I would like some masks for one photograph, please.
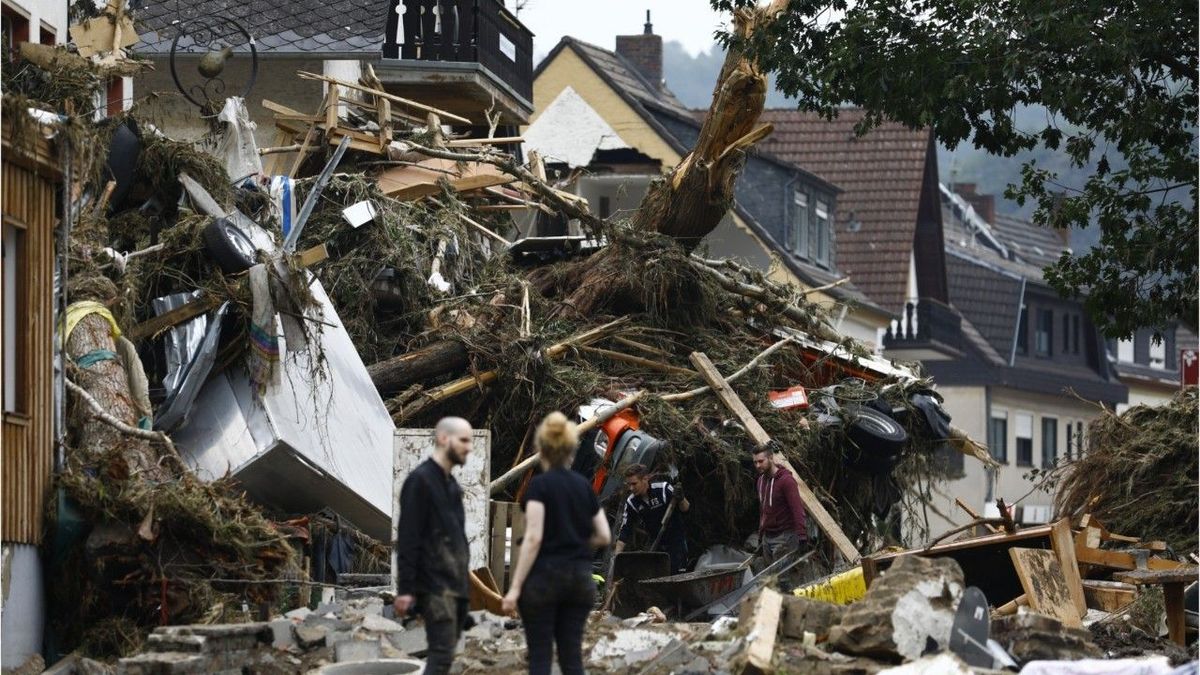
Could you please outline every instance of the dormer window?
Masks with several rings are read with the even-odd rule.
[[[1149,345],[1149,367],[1156,369],[1165,369],[1166,365],[1166,344],[1164,340],[1160,340],[1156,341],[1152,339]]]
[[[1130,363],[1134,363],[1134,343],[1132,339],[1122,339],[1117,341],[1117,359],[1119,362]]]
[[[798,257],[809,259],[809,206],[807,194],[801,191],[795,191],[793,199],[793,210],[792,227],[793,249]]]
[[[1053,314],[1052,310],[1046,309],[1042,309],[1037,312],[1037,320],[1035,336],[1035,345],[1036,355],[1040,357],[1048,357],[1052,355],[1053,325]]]
[[[815,216],[813,223],[815,230],[815,248],[813,252],[813,258],[816,263],[824,267],[829,267],[830,231],[830,218],[827,203],[820,201],[816,201]]]

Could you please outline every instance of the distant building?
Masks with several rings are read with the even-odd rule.
[[[1059,460],[1075,457],[1085,448],[1086,426],[1103,405],[1110,410],[1126,402],[1129,390],[1109,365],[1104,340],[1078,301],[1062,299],[1045,281],[1041,270],[1060,256],[1066,245],[1058,232],[995,213],[991,197],[977,194],[973,185],[940,186],[949,306],[920,297],[886,341],[886,354],[900,358],[917,357],[934,380],[956,425],[983,442],[1002,467],[990,472],[977,462],[963,462],[961,477],[945,485],[938,508],[946,514],[954,513],[956,496],[981,513],[993,513],[997,498],[1017,505],[1016,520],[1027,523],[1047,522],[1053,512],[1053,494],[1032,490],[1031,470],[1053,467]]]
[[[640,35],[617,36],[615,52],[565,36],[535,71],[533,120],[524,133],[526,150],[537,150],[551,168],[580,173],[571,189],[588,200],[591,211],[601,217],[618,217],[637,208],[651,183],[675,166],[693,147],[704,112],[689,110],[672,94],[662,81],[662,39],[648,21]],[[701,243],[710,257],[740,259],[778,281],[806,288],[820,287],[843,277],[835,234],[840,187],[778,156],[756,149],[748,153],[747,161],[735,189],[735,202],[718,228]],[[836,307],[835,328],[873,347],[894,316],[861,292],[852,282],[809,297]],[[569,223],[542,219],[528,228],[543,235],[568,233]]]
[[[493,109],[503,129],[525,123],[532,111],[532,33],[498,0],[392,0],[382,3],[365,0],[330,0],[281,4],[257,0],[146,0],[136,13],[142,33],[134,50],[153,61],[156,69],[137,77],[138,92],[163,94],[150,109],[170,136],[181,139],[198,137],[209,129],[196,107],[178,95],[168,56],[184,22],[201,17],[230,17],[254,38],[260,63],[247,103],[259,147],[271,146],[276,133],[272,112],[261,106],[264,98],[309,115],[317,113],[325,97],[322,83],[298,79],[296,71],[307,71],[357,83],[364,64],[371,64],[387,91],[466,117],[486,131],[485,110]],[[226,63],[222,78],[226,89],[216,96],[240,95],[251,79],[252,63],[247,49],[238,47]],[[186,37],[180,39],[176,66],[186,87],[196,83],[195,68],[204,51],[191,49],[192,41]]]

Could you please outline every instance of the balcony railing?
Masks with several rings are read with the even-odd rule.
[[[409,60],[478,63],[525,100],[532,100],[532,33],[498,0],[391,0],[383,51],[384,58]]]
[[[913,299],[906,303],[903,315],[890,326],[884,338],[884,348],[902,349],[930,345],[935,342],[960,351],[963,346],[961,318],[953,309],[943,303],[927,298]]]

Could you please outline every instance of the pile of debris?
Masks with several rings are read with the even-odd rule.
[[[1057,487],[1056,507],[1060,514],[1092,513],[1117,531],[1144,538],[1163,538],[1173,551],[1184,553],[1196,551],[1198,528],[1196,502],[1198,465],[1197,448],[1199,410],[1197,388],[1187,387],[1180,391],[1169,404],[1158,406],[1136,405],[1120,414],[1105,410],[1088,425],[1087,448],[1077,460],[1065,465],[1050,475],[1051,488]]]
[[[225,627],[311,604],[312,585],[348,572],[381,572],[387,568],[395,426],[428,427],[440,416],[457,413],[491,434],[489,498],[517,497],[533,465],[530,437],[545,413],[593,408],[580,461],[612,512],[621,466],[635,460],[675,468],[691,493],[723,495],[693,502],[691,538],[698,549],[739,541],[757,528],[748,448],[775,445],[800,480],[801,495],[824,542],[812,562],[823,570],[897,540],[901,522],[944,471],[938,454],[949,448],[992,464],[986,450],[951,426],[929,381],[837,334],[809,292],[778,285],[736,262],[710,260],[694,249],[724,215],[744,150],[771,130],[756,123],[766,83],[756,66],[731,51],[695,152],[652,188],[631,222],[602,222],[535,155],[522,162],[497,148],[521,140],[447,130],[470,121],[385,91],[368,67],[359,82],[301,73],[327,87],[326,100],[313,114],[262,101],[276,116],[281,146],[256,151],[244,100],[231,98],[213,119],[213,134],[196,146],[167,139],[140,110],[93,125],[55,80],[69,68],[90,68],[60,50],[28,65],[5,96],[6,134],[55,133],[70,167],[62,339],[68,397],[66,457],[54,519],[53,575],[75,582],[56,589],[54,612],[59,640],[88,654],[128,654],[140,650],[147,627],[197,623],[211,628],[159,628],[149,638],[150,653],[125,662],[128,672],[211,669],[291,650],[266,667],[296,670],[370,651],[373,658],[412,656],[419,650],[399,646],[383,600],[289,613],[276,623]],[[725,623],[625,627],[602,615],[594,623],[588,651],[596,668],[630,668],[640,655],[666,669],[721,669],[737,661],[770,668],[782,601],[766,589],[751,602],[736,636]],[[786,625],[806,654],[818,642],[808,616],[832,623],[837,612],[790,601]],[[520,236],[512,210],[571,221],[581,235],[547,239]],[[496,629],[519,635],[498,618],[468,637],[469,657],[493,670]],[[604,443],[599,426],[620,413],[644,443]],[[837,645],[871,642],[846,622],[883,625],[849,610],[838,620]],[[925,605],[946,609],[958,600],[922,591]],[[887,658],[916,658],[924,652],[906,641]],[[891,558],[862,563],[868,582]],[[963,582],[941,569],[937,593]],[[757,13],[743,12],[739,30],[752,30]],[[923,537],[921,521],[909,517],[907,529]],[[1096,544],[1094,559],[1116,559]],[[1077,536],[1093,541],[1091,522]]]

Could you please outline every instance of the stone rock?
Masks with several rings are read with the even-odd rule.
[[[975,671],[953,654],[947,652],[934,655],[930,655],[909,663],[880,671],[878,675],[972,675]]]
[[[187,675],[207,673],[212,670],[209,660],[206,656],[198,654],[188,654],[176,652],[146,653],[119,660],[117,670],[118,675]]]
[[[840,622],[829,630],[829,644],[832,649],[845,653],[892,661],[917,659],[930,648],[938,652],[947,648],[956,607],[963,590],[962,570],[954,560],[947,558],[926,558],[914,555],[899,557],[882,576],[876,580],[863,598],[846,609]]]
[[[348,631],[353,627],[352,624],[341,619],[325,617],[314,612],[304,619],[304,625],[310,627],[322,627],[331,632],[336,631]]]
[[[335,661],[339,663],[354,661],[372,661],[381,658],[381,648],[378,640],[355,640],[351,639],[338,642],[334,647]]]
[[[796,639],[803,639],[805,631],[816,635],[819,641],[827,637],[832,627],[841,621],[846,608],[844,606],[803,597],[785,596],[783,604],[783,614],[781,618],[781,631],[783,636]]]
[[[294,624],[290,619],[282,618],[269,622],[273,635],[272,642],[272,646],[277,649],[287,649],[297,644],[295,638],[293,631]]]
[[[286,618],[298,621],[303,621],[313,612],[307,607],[301,607],[283,614]]]
[[[300,625],[293,628],[296,640],[299,646],[304,649],[310,649],[322,647],[326,644],[326,638],[329,630],[322,626],[314,626]]]
[[[400,632],[404,630],[403,625],[379,615],[369,614],[363,617],[363,620],[359,627],[362,630],[374,632]]]
[[[329,603],[324,603],[317,606],[313,613],[323,617],[329,614],[339,615],[345,610],[345,604],[342,602],[333,602]]]
[[[1104,652],[1092,640],[1091,634],[1087,629],[1066,627],[1055,619],[1031,612],[1024,612],[1016,615],[1000,617],[991,624],[991,638],[1001,645],[1014,659],[1021,663],[1033,660],[1076,660],[1088,658],[1101,658]]]
[[[394,632],[386,633],[385,636],[392,646],[398,650],[409,656],[415,656],[423,653],[428,650],[428,646],[424,630],[405,630],[401,632]]]

